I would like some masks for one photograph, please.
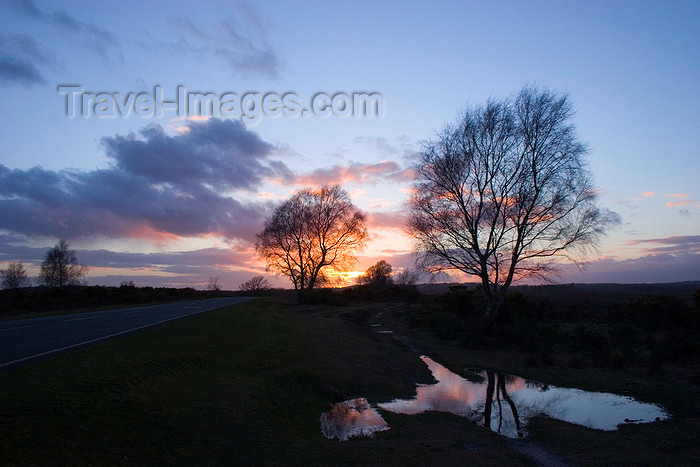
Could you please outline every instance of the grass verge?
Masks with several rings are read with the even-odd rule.
[[[380,339],[355,318],[366,310],[330,310],[322,308],[290,308],[272,299],[260,299],[182,319],[162,326],[0,372],[0,458],[3,464],[36,465],[152,464],[191,465],[195,464],[380,465],[392,464],[423,465],[427,463],[520,465],[527,460],[509,449],[504,440],[457,417],[434,413],[411,417],[389,414],[385,416],[392,428],[373,439],[354,439],[345,443],[322,438],[318,417],[333,402],[360,395],[374,402],[412,395],[415,381],[429,381],[427,371],[411,350]]]
[[[532,441],[574,465],[698,465],[700,459],[694,444],[700,434],[697,386],[674,381],[635,378],[620,373],[595,369],[580,370],[526,365],[517,352],[468,350],[419,330],[402,327],[401,306],[374,305],[345,307],[289,307],[273,299],[260,299],[205,313],[0,372],[0,463],[10,465],[242,465],[527,465],[531,461],[511,449],[512,443],[461,418],[440,412],[411,416],[382,413],[392,428],[373,439],[363,438],[340,442],[322,437],[318,417],[333,402],[361,396],[374,403],[413,395],[416,382],[430,382],[430,375],[415,353],[388,335],[375,334],[365,321],[381,311],[385,322],[432,357],[459,373],[463,368],[477,366],[498,369],[553,384],[630,394],[641,399],[664,404],[673,412],[672,420],[651,424],[626,426],[615,432],[602,432],[544,418],[533,420],[529,427]]]

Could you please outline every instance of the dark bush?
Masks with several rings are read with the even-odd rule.
[[[700,343],[697,334],[684,330],[673,330],[659,339],[652,351],[652,358],[662,362],[675,363],[689,362],[697,359],[700,354]]]
[[[649,295],[638,298],[632,298],[625,308],[620,313],[619,320],[635,324],[646,331],[664,330],[681,326],[685,326],[696,327],[696,313],[689,307],[679,297],[671,295]]]

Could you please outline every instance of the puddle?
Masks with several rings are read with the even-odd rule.
[[[519,377],[481,370],[472,370],[483,380],[476,382],[467,380],[427,357],[422,355],[422,359],[428,366],[438,383],[418,386],[416,398],[409,400],[399,400],[378,404],[378,408],[404,414],[415,414],[427,411],[437,411],[448,412],[465,417],[502,435],[513,438],[526,436],[527,419],[541,415],[601,430],[615,430],[622,423],[646,423],[669,418],[667,412],[658,405],[638,402],[634,398],[607,393],[591,392],[569,388],[562,388],[526,380]]]
[[[376,409],[372,408],[365,398],[357,398],[334,404],[332,410],[322,413],[320,419],[321,427],[323,435],[330,439],[337,438],[344,441],[353,436],[372,436],[375,432],[388,430],[389,426]]]

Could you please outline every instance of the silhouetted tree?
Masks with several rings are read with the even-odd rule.
[[[272,287],[269,282],[263,275],[258,275],[247,281],[243,283],[239,286],[239,290],[243,291],[256,292],[268,290]]]
[[[402,271],[394,275],[394,283],[401,286],[410,286],[415,285],[418,281],[420,277],[420,271],[413,268],[407,268]]]
[[[485,105],[469,108],[457,121],[424,146],[421,162],[416,165],[415,193],[411,199],[410,228],[424,254],[423,265],[430,270],[457,270],[480,278],[487,301],[486,317],[498,311],[508,288],[515,279],[532,276],[546,277],[560,256],[576,260],[575,253],[582,253],[597,242],[610,218],[596,206],[596,196],[584,158],[586,146],[578,140],[571,118],[573,112],[567,96],[544,89],[525,87],[515,96],[502,100],[491,99]]]
[[[207,290],[210,291],[219,291],[222,289],[219,276],[214,276],[216,277],[210,277],[208,281]]]
[[[342,271],[355,261],[355,252],[364,246],[368,234],[365,225],[365,216],[357,210],[351,202],[347,192],[337,185],[313,189],[307,189],[299,191],[277,208],[268,220],[262,233],[258,234],[257,253],[267,264],[267,268],[290,278],[297,293],[298,303],[302,304],[310,291],[321,282],[328,279],[325,270]]]
[[[361,276],[359,282],[363,284],[375,286],[385,286],[392,283],[392,279],[390,275],[392,271],[392,266],[384,260],[381,260],[366,270],[365,274]]]
[[[29,279],[25,268],[23,264],[19,262],[11,262],[6,270],[0,271],[0,275],[2,276],[2,288],[7,289],[14,289],[30,286],[30,279]]]
[[[87,267],[78,263],[77,257],[75,251],[70,249],[69,245],[65,240],[61,239],[56,245],[47,252],[46,257],[42,264],[39,277],[40,283],[50,287],[62,287],[74,285],[78,285],[86,273]]]

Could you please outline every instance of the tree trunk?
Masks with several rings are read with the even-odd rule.
[[[484,426],[491,429],[491,419],[493,398],[495,390],[494,372],[487,371],[487,388],[485,404],[484,409]]]

